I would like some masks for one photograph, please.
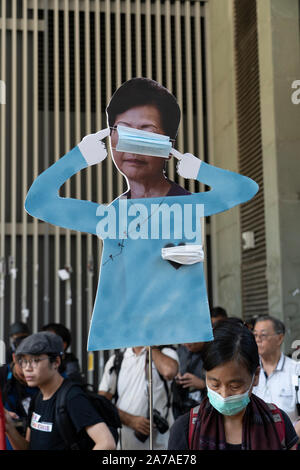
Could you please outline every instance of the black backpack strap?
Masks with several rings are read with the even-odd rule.
[[[59,432],[66,445],[66,449],[75,450],[79,450],[79,446],[77,440],[77,435],[75,429],[69,416],[67,410],[67,405],[66,407],[68,393],[72,387],[77,385],[65,379],[58,391],[56,399],[55,416],[55,421]]]
[[[124,356],[124,350],[119,349],[115,349],[115,356],[114,360],[113,365],[109,370],[109,373],[115,372],[116,376],[116,389],[113,398],[114,403],[116,404],[118,399],[118,380],[121,367]]]

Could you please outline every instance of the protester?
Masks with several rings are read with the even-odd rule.
[[[55,420],[55,406],[60,387],[63,385],[65,379],[61,376],[58,370],[60,365],[63,352],[63,343],[60,337],[50,332],[41,332],[30,336],[22,341],[16,352],[16,356],[23,371],[27,384],[32,387],[38,387],[41,392],[31,404],[29,412],[28,426],[25,439],[16,429],[10,413],[6,412],[6,429],[8,438],[13,448],[17,450],[66,450],[66,445],[62,437],[61,432]],[[115,440],[101,417],[92,406],[83,392],[78,386],[74,385],[68,394],[67,407],[68,414],[78,434],[86,432],[94,443],[94,449],[115,449]]]
[[[106,362],[104,373],[99,388],[99,393],[110,399],[115,397],[122,424],[119,447],[125,450],[136,450],[149,449],[150,422],[149,418],[148,371],[148,350],[143,347],[127,348],[120,358],[120,353],[116,353]],[[152,347],[152,354],[153,363],[152,367],[153,375],[152,379],[153,387],[153,407],[157,412],[155,421],[156,426],[153,431],[153,449],[166,449],[169,433],[168,429],[173,420],[170,396],[170,382],[178,372],[178,357],[176,351],[170,347]]]
[[[235,322],[228,320],[218,324],[214,330],[214,340],[206,344],[202,351],[203,364],[206,374],[207,396],[196,409],[191,412],[179,417],[171,428],[168,449],[173,450],[184,450],[188,449],[199,450],[262,450],[290,449],[296,446],[298,438],[290,420],[286,413],[275,406],[266,403],[252,393],[253,386],[257,385],[260,371],[258,349],[252,332],[246,327]],[[195,419],[190,421],[190,413]]]
[[[175,419],[186,412],[202,400],[206,393],[205,380],[201,355],[201,351],[205,343],[201,342],[195,343],[186,343],[178,347],[177,352],[179,359],[179,372],[172,383],[173,403],[173,413]]]
[[[217,322],[228,318],[228,316],[226,310],[223,308],[218,306],[210,309],[210,313],[212,325],[214,327]]]
[[[59,372],[72,381],[80,384],[84,383],[84,377],[80,369],[79,361],[73,353],[67,351],[71,344],[71,339],[72,341],[70,330],[62,324],[58,323],[51,323],[42,327],[42,331],[50,331],[58,335],[62,338],[64,347],[64,354],[61,361],[61,365],[59,369]]]
[[[13,360],[12,353],[15,352],[16,348],[16,340],[22,339],[30,335],[30,331],[28,326],[26,323],[19,321],[16,322],[10,325],[9,332],[9,337],[10,345],[7,349],[6,354],[6,363],[8,364],[12,362]]]
[[[286,412],[295,426],[300,416],[300,404],[297,408],[297,403],[300,403],[300,393],[295,388],[300,385],[300,363],[295,361],[287,356],[281,351],[281,347],[284,340],[285,330],[285,326],[281,320],[268,315],[257,318],[253,332],[257,343],[260,360],[261,369],[260,371],[259,382],[253,391],[259,397],[266,401],[274,403],[279,407]],[[296,428],[300,438],[299,422]]]

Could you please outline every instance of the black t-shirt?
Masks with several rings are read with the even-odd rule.
[[[186,413],[178,418],[174,423],[170,430],[170,433],[168,445],[168,450],[188,450],[189,448],[188,442],[189,426],[189,413]],[[297,443],[298,437],[294,428],[288,416],[285,412],[281,410],[282,415],[285,423],[285,437],[287,450],[291,448]],[[227,444],[227,450],[241,450],[241,444]]]
[[[56,398],[59,388],[50,399],[43,400],[41,393],[38,395],[30,409],[28,419],[28,425],[30,428],[30,450],[65,450],[65,444],[59,432],[55,419],[55,410]],[[75,428],[77,433],[85,432],[85,428],[104,421],[91,404],[89,400],[82,390],[78,387],[74,386],[69,390],[67,398],[67,411]]]

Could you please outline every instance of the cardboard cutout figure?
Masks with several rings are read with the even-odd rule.
[[[180,110],[176,100],[170,92],[156,82],[143,78],[136,78],[124,83],[114,94],[107,108],[108,128],[87,136],[74,148],[38,177],[30,188],[24,205],[28,213],[44,221],[66,228],[98,235],[104,240],[100,277],[93,313],[88,342],[88,350],[96,350],[205,341],[213,340],[203,266],[204,256],[201,237],[201,218],[221,212],[252,198],[258,190],[257,184],[247,177],[209,165],[190,153],[182,154],[172,147],[176,136],[180,119]],[[73,175],[87,166],[102,162],[107,155],[103,140],[108,136],[115,165],[127,180],[128,190],[108,205],[62,197],[58,193],[61,186]],[[165,177],[164,171],[165,161],[173,155],[178,160],[177,171],[182,177],[196,179],[213,189],[193,195]]]

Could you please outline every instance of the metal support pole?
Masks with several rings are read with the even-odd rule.
[[[45,26],[44,33],[44,104],[44,169],[47,169],[49,165],[49,92],[48,84],[49,70],[49,50],[48,13],[48,0],[45,0],[44,5],[44,22]],[[44,275],[43,316],[44,325],[49,323],[49,264],[50,266],[49,251],[50,247],[49,242],[49,226],[47,222],[44,226]]]
[[[149,409],[150,429],[150,450],[153,450],[153,391],[152,370],[152,349],[150,345],[148,348],[148,354],[149,360],[148,364],[149,368],[148,380],[149,394]]]

